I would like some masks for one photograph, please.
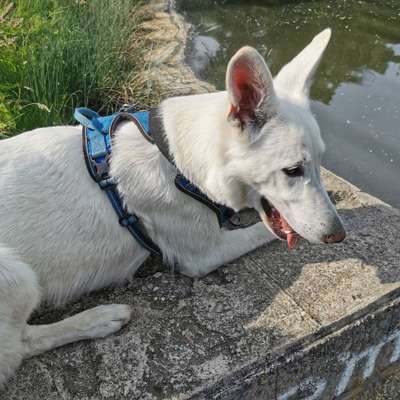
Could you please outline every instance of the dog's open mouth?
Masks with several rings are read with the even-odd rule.
[[[266,198],[262,197],[261,204],[265,214],[261,214],[261,217],[264,223],[281,239],[287,241],[289,249],[293,249],[296,245],[300,237],[289,224],[285,219],[279,212]]]

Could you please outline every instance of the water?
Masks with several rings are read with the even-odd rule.
[[[320,67],[311,93],[313,111],[317,117],[327,149],[323,163],[326,167],[370,193],[395,206],[400,208],[400,0],[363,1],[359,0],[317,1],[239,1],[183,0],[179,6],[190,22],[194,23],[196,35],[188,59],[198,76],[211,82],[219,89],[224,89],[225,69],[228,60],[239,47],[246,44],[256,47],[265,57],[274,75],[309,42],[315,34],[327,27],[333,28],[333,36]]]

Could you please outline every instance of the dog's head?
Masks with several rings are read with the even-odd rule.
[[[267,227],[279,238],[288,241],[289,247],[295,245],[298,234],[311,242],[326,243],[340,242],[345,236],[345,231],[336,211],[321,183],[320,174],[320,163],[324,148],[317,122],[310,111],[308,96],[313,76],[332,33],[327,29],[317,35],[307,47],[302,51],[273,78],[262,56],[254,48],[246,47],[239,50],[230,61],[227,70],[226,83],[229,100],[228,120],[231,126],[233,139],[228,151],[227,171],[231,182],[240,182],[245,191],[246,205],[258,210]]]

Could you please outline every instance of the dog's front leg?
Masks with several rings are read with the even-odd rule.
[[[82,340],[98,338],[102,338],[111,334],[119,330],[130,321],[132,312],[131,307],[127,305],[115,304],[106,304],[82,312],[58,322],[47,325],[26,325],[22,337],[22,341],[25,347],[25,351],[24,358],[28,358],[67,344]]]
[[[260,222],[248,228],[229,231],[225,231],[221,230],[220,240],[211,244],[207,253],[197,257],[193,257],[185,262],[181,267],[181,272],[186,275],[193,277],[200,277],[206,275],[216,269],[220,266],[234,260],[239,257],[275,239],[274,235],[270,233],[262,222]]]

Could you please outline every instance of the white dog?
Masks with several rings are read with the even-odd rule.
[[[311,81],[331,34],[328,28],[321,33],[273,79],[265,62],[257,51],[249,47],[241,48],[228,65],[225,92],[174,98],[164,101],[159,108],[170,150],[177,168],[212,200],[236,210],[250,207],[258,210],[263,221],[245,229],[221,230],[213,212],[175,188],[174,181],[177,169],[163,157],[158,148],[144,139],[134,124],[127,122],[121,124],[114,137],[111,175],[116,178],[126,207],[139,216],[149,235],[162,251],[165,263],[177,266],[182,273],[191,276],[201,276],[277,237],[288,241],[291,248],[299,235],[312,242],[329,243],[344,240],[345,232],[336,212],[321,184],[319,169],[324,147],[317,124],[309,109],[308,95]],[[57,305],[90,291],[123,281],[132,276],[149,254],[120,224],[107,198],[87,172],[81,149],[81,126],[63,126],[38,129],[0,142],[0,382],[5,382],[25,358],[78,340],[103,337],[118,330],[131,319],[131,311],[129,305],[112,305],[100,306],[54,324],[35,326],[26,324],[31,313],[42,300]]]

